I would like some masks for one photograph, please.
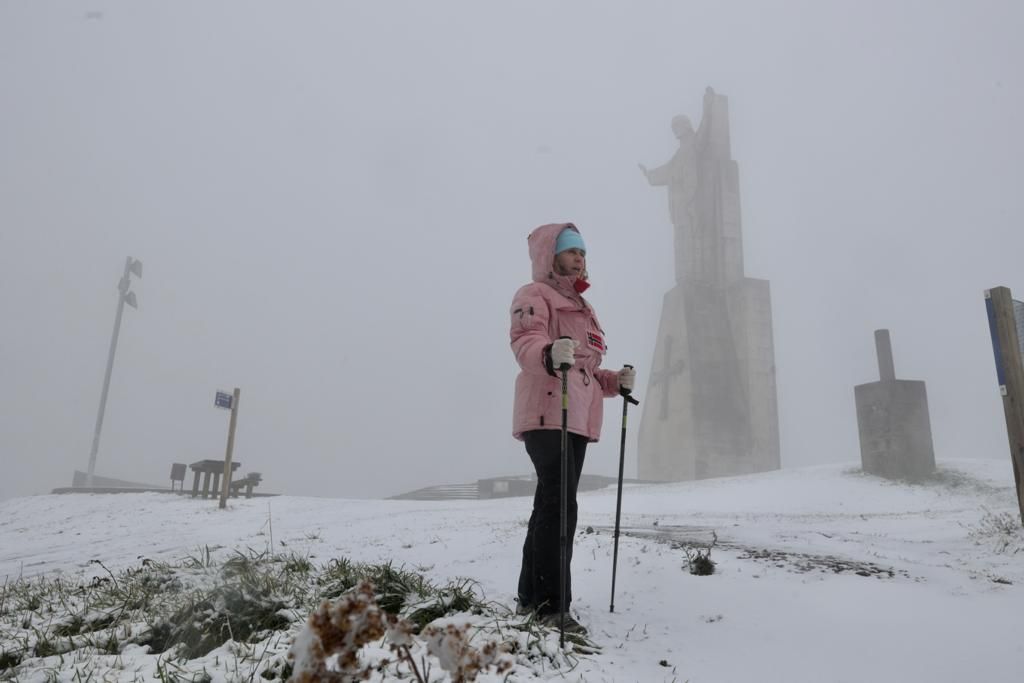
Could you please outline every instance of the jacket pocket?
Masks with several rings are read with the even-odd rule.
[[[511,310],[511,327],[513,331],[517,330],[524,331],[535,331],[544,327],[545,322],[538,318],[536,304],[531,301],[525,301]]]
[[[543,426],[560,426],[561,420],[561,373],[556,377],[546,377],[544,383],[541,385],[537,403]]]

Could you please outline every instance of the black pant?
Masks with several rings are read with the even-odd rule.
[[[541,614],[559,612],[561,464],[561,430],[537,430],[524,433],[526,448],[536,470],[537,480],[533,508],[523,549],[523,560],[518,586],[519,605],[536,609]],[[588,442],[586,437],[570,433],[568,437],[568,453],[567,541],[566,609],[571,601],[571,581],[568,570],[572,555],[572,549],[577,517],[576,493]]]

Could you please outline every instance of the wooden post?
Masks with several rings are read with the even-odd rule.
[[[1014,312],[1013,300],[1009,288],[997,287],[986,291],[985,296],[996,363],[997,375],[1002,395],[1005,418],[1021,521],[1024,526],[1024,428],[1024,365]]]
[[[236,387],[233,393],[229,431],[226,452],[222,488],[219,505],[220,510],[226,508],[228,495],[230,489],[232,469],[232,457],[235,433],[240,396],[240,389]]]

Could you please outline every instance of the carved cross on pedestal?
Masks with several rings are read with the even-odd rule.
[[[673,364],[671,360],[672,356],[672,343],[673,339],[670,335],[665,337],[665,345],[664,343],[665,355],[663,364],[661,370],[652,372],[650,383],[651,386],[662,385],[662,397],[659,415],[659,420],[664,420],[668,419],[669,386],[672,376],[680,374],[685,366],[684,360],[678,360]]]

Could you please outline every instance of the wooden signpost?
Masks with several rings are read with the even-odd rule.
[[[1022,525],[1024,525],[1024,450],[1024,349],[1021,345],[1018,322],[1015,308],[1024,316],[1024,305],[1013,300],[1009,288],[997,287],[984,292],[999,386],[1002,397],[1019,509]]]
[[[235,387],[232,396],[224,392],[217,392],[215,399],[215,406],[223,408],[230,408],[231,414],[225,460],[221,494],[219,504],[220,509],[226,508],[230,490],[232,470],[232,457],[240,395],[240,389]]]

